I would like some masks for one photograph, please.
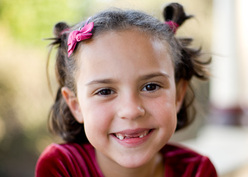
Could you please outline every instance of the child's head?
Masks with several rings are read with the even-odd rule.
[[[186,87],[193,76],[203,79],[207,78],[203,63],[199,61],[200,51],[189,48],[192,39],[177,39],[174,34],[176,27],[172,25],[182,25],[187,19],[191,17],[186,15],[181,5],[173,3],[166,7],[163,14],[166,22],[173,21],[173,24],[161,22],[155,18],[139,11],[114,9],[102,12],[90,18],[88,22],[83,22],[71,27],[64,23],[60,23],[56,24],[54,32],[56,36],[55,40],[51,45],[58,45],[58,49],[56,63],[56,72],[59,85],[55,102],[51,110],[50,119],[50,128],[55,132],[61,135],[64,140],[68,142],[89,142],[85,134],[92,125],[102,121],[106,115],[115,112],[117,117],[121,114],[128,114],[128,110],[133,113],[130,117],[148,117],[158,113],[158,117],[164,116],[166,121],[166,117],[171,116],[172,120],[168,125],[171,125],[167,139],[169,139],[174,129],[178,130],[188,125],[193,118],[189,116],[188,109],[192,101],[185,92]],[[94,22],[94,26],[91,32],[92,36],[88,39],[77,42],[72,54],[68,58],[68,37],[71,32],[81,28],[90,22]],[[146,128],[147,124],[140,123],[140,127],[137,120],[137,124],[129,122],[130,128]],[[124,130],[128,128],[123,118],[117,124],[121,126],[122,122]],[[137,104],[137,110],[131,110],[132,104]],[[88,120],[89,117],[94,115],[99,117]],[[116,127],[116,132],[123,130],[121,127]],[[143,130],[146,134],[154,130]],[[84,125],[87,118],[87,123],[84,127]],[[149,124],[154,124],[148,120]],[[174,100],[173,108],[171,105]],[[90,113],[94,111],[95,114]]]

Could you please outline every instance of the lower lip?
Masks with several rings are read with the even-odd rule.
[[[117,142],[126,147],[131,148],[136,147],[146,142],[152,134],[154,130],[151,130],[147,135],[141,138],[137,137],[138,138],[130,138],[121,140],[116,137],[117,136],[112,135],[117,141]]]

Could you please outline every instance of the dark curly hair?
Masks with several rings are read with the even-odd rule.
[[[203,80],[208,79],[208,74],[205,68],[210,61],[204,62],[200,62],[201,49],[194,49],[189,47],[193,39],[189,38],[176,38],[173,31],[169,26],[155,18],[142,12],[133,10],[128,10],[112,9],[101,12],[90,18],[90,22],[94,22],[93,34],[92,39],[105,32],[110,31],[126,30],[128,29],[135,28],[155,38],[166,41],[169,47],[170,54],[171,54],[175,69],[175,83],[182,79],[187,81],[191,80],[193,76]],[[57,23],[54,28],[55,38],[49,38],[53,40],[51,47],[57,46],[57,52],[55,68],[56,68],[56,76],[59,86],[56,97],[55,102],[52,107],[49,116],[49,127],[51,131],[59,135],[67,142],[71,142],[84,143],[88,142],[84,130],[84,125],[77,122],[62,96],[61,91],[62,87],[66,86],[76,94],[77,92],[75,85],[74,75],[77,68],[77,61],[73,54],[68,59],[67,46],[67,41],[69,32],[82,26],[87,22],[84,21],[71,27],[63,22]],[[194,98],[193,89],[188,89],[181,108],[177,116],[177,130],[184,128],[191,123],[194,118],[194,115],[191,110]],[[192,17],[191,15],[186,15],[182,6],[177,3],[171,3],[164,8],[163,14],[165,21],[172,21],[176,23],[180,26],[188,19]],[[83,45],[84,41],[81,41],[79,45]],[[73,53],[77,50],[78,43]]]

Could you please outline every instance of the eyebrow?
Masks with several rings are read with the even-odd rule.
[[[107,84],[114,83],[116,82],[112,79],[96,79],[98,80],[93,80],[87,83],[86,85],[100,84]]]
[[[155,72],[157,73],[153,73],[145,75],[140,77],[140,80],[147,80],[151,79],[155,77],[164,77],[169,78],[170,76],[168,74],[160,72]],[[97,80],[93,80],[87,83],[86,85],[102,84],[110,84],[115,83],[118,81],[111,79],[95,79]]]
[[[155,77],[163,77],[170,78],[170,76],[168,74],[160,72],[155,72],[157,73],[146,74],[148,75],[141,76],[141,80],[147,80],[151,79]]]

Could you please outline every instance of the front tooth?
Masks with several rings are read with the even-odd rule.
[[[124,138],[124,136],[120,134],[116,134],[116,137],[121,140],[125,139]]]

